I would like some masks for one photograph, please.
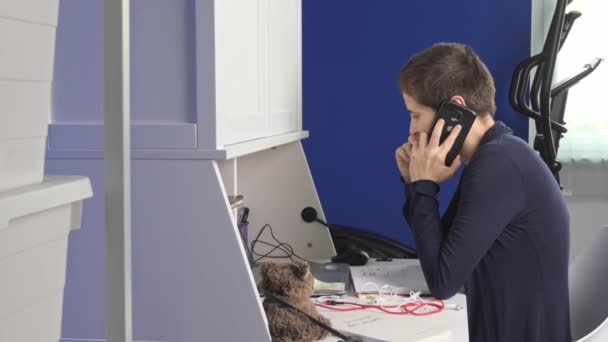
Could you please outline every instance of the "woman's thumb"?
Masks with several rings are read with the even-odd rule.
[[[456,170],[461,167],[461,159],[460,155],[457,155],[455,159],[453,161],[449,169]]]

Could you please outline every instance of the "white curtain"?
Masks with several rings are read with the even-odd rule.
[[[591,0],[575,0],[567,8],[566,13],[573,10],[579,10],[583,15],[576,20],[570,33],[558,56],[554,82],[558,82],[565,78],[576,74],[582,70],[583,66],[597,57],[601,57],[605,59],[595,71],[573,87],[569,91],[564,120],[568,131],[560,142],[560,148],[558,152],[559,159],[565,162],[585,160],[595,162],[608,159],[608,59],[608,38],[606,34],[608,30],[608,5],[607,1]]]

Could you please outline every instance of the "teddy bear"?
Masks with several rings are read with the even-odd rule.
[[[301,261],[283,262],[265,261],[260,264],[261,286],[262,291],[287,303],[329,326],[329,320],[318,313],[314,304],[310,299],[313,292],[314,279],[307,263]],[[263,302],[263,306],[267,317],[270,332],[273,342],[309,342],[318,340],[327,336],[328,332],[313,322],[303,314],[278,302],[266,296]]]

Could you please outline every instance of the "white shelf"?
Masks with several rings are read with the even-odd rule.
[[[46,175],[42,183],[23,186],[8,190],[0,191],[0,230],[8,226],[8,222],[15,218],[30,215],[37,212],[40,212],[69,203],[81,200],[92,196],[92,190],[90,182],[87,177],[73,176],[50,176]]]
[[[225,146],[224,149],[219,151],[223,157],[222,159],[230,159],[250,154],[275,147],[293,142],[307,138],[309,135],[309,131],[302,131],[298,132],[292,132],[269,137],[246,141]]]

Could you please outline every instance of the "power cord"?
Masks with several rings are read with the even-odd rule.
[[[424,316],[436,314],[441,312],[445,309],[452,309],[460,311],[462,308],[448,306],[441,300],[434,299],[432,300],[425,300],[420,297],[420,292],[416,292],[406,287],[394,287],[390,285],[384,285],[380,287],[374,283],[369,282],[364,285],[362,292],[368,287],[372,287],[379,296],[376,298],[372,298],[366,303],[346,301],[338,297],[328,296],[319,297],[316,301],[316,306],[328,309],[334,311],[353,311],[371,309],[375,309],[383,312],[387,314],[400,315],[406,314],[414,316]],[[398,294],[403,290],[409,291],[409,298],[403,298]],[[383,303],[391,301],[390,305]]]
[[[275,235],[270,224],[265,224],[260,230],[257,235],[255,239],[251,242],[250,246],[252,254],[259,257],[255,261],[256,263],[261,260],[265,258],[275,258],[279,259],[283,258],[288,258],[293,261],[295,257],[303,261],[314,264],[318,264],[315,262],[301,257],[295,253],[293,247],[286,243],[280,241]],[[260,240],[260,236],[268,228],[271,236],[277,244],[276,245],[262,240]],[[264,254],[261,254],[255,251],[255,247],[258,243],[272,247],[273,247],[270,251]],[[272,255],[275,251],[279,251],[284,253],[286,255]]]

